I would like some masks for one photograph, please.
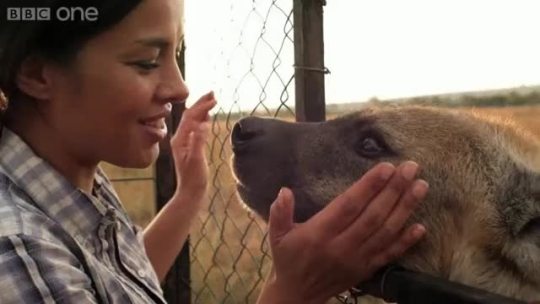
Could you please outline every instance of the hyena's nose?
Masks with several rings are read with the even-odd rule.
[[[264,134],[264,124],[265,120],[260,118],[254,117],[248,117],[240,120],[234,125],[231,136],[231,139],[233,150],[236,153],[243,149],[247,147],[249,143],[253,141],[258,137]]]

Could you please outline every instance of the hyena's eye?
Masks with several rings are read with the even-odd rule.
[[[372,137],[363,137],[365,138],[361,139],[357,149],[359,154],[364,157],[376,157],[381,155],[384,151],[384,147],[380,144],[378,140]]]

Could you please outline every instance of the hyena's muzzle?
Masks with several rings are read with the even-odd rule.
[[[264,219],[268,220],[270,206],[276,197],[281,187],[288,187],[293,191],[295,198],[295,220],[300,222],[306,220],[322,208],[321,204],[316,204],[302,189],[305,178],[300,171],[298,144],[301,144],[302,138],[311,137],[320,130],[321,124],[315,123],[291,123],[284,121],[252,117],[248,117],[241,120],[234,125],[231,137],[232,148],[234,153],[233,162],[233,170],[237,180],[237,189],[241,198],[246,205]]]

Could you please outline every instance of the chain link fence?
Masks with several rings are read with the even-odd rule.
[[[245,209],[238,200],[230,163],[232,154],[229,138],[234,123],[242,116],[257,115],[294,119],[293,107],[294,103],[294,76],[293,13],[291,0],[267,1],[238,1],[230,0],[221,2],[220,19],[212,22],[217,25],[216,31],[210,31],[211,39],[220,42],[213,49],[216,53],[205,53],[205,59],[212,58],[212,62],[205,63],[213,70],[209,74],[217,77],[210,81],[218,99],[218,107],[212,118],[211,138],[208,144],[208,157],[211,177],[208,204],[200,214],[192,230],[190,241],[192,303],[254,303],[269,270],[270,255],[266,240],[266,224]],[[194,63],[190,66],[191,59],[190,48],[200,49],[190,45],[188,26],[186,46],[186,80],[193,81],[189,72],[200,67]],[[190,11],[187,6],[186,13],[189,22]]]

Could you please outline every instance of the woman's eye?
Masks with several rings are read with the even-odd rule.
[[[152,70],[160,66],[159,65],[157,62],[153,61],[140,61],[132,63],[139,68],[140,68],[147,71]]]
[[[379,142],[375,139],[371,137],[366,137],[361,140],[359,147],[359,151],[362,156],[369,157],[374,157],[379,155],[383,152],[383,148]]]

